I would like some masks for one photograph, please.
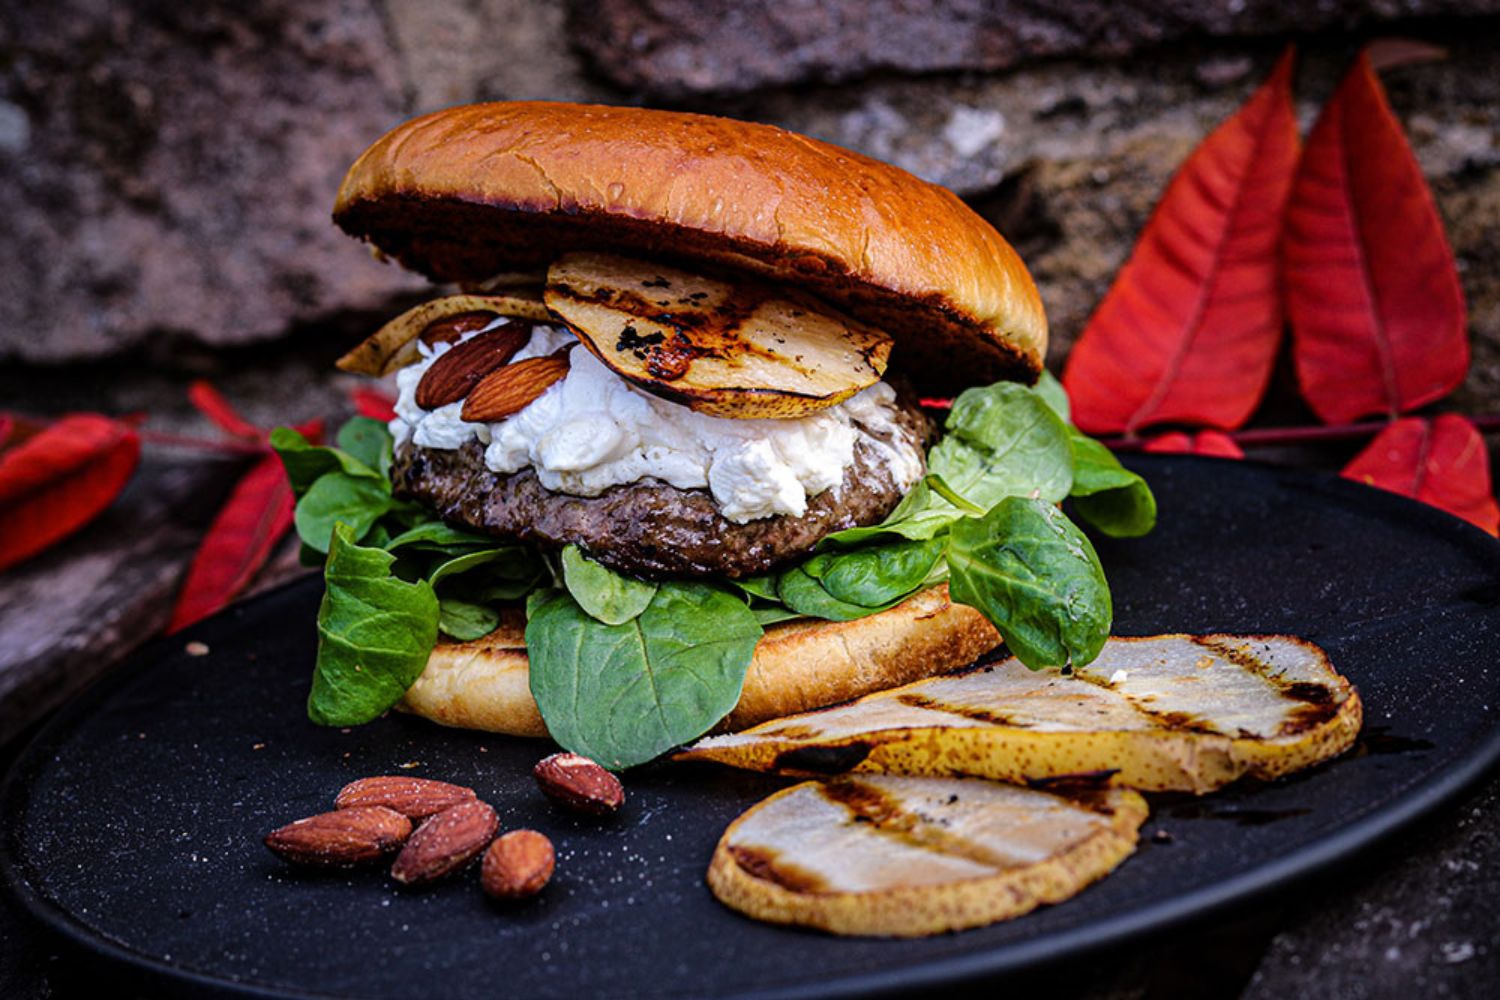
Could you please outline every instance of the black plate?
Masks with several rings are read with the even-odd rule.
[[[1295,632],[1324,646],[1365,697],[1366,733],[1354,754],[1285,782],[1237,786],[1207,799],[1158,798],[1140,850],[1114,874],[1074,899],[1007,924],[919,941],[845,940],[750,922],[715,903],[701,880],[716,839],[730,820],[781,782],[707,767],[656,766],[630,775],[624,815],[601,827],[556,813],[535,791],[528,773],[545,744],[442,729],[398,714],[352,731],[317,729],[302,717],[319,586],[311,580],[265,596],[132,660],[51,724],[20,758],[0,795],[4,875],[29,911],[72,940],[188,989],[267,995],[445,996],[824,995],[926,985],[1012,969],[1143,933],[1272,888],[1340,859],[1450,797],[1500,754],[1500,543],[1433,509],[1326,477],[1234,462],[1141,458],[1161,502],[1161,526],[1150,539],[1100,545],[1117,597],[1117,632]],[[559,844],[558,878],[538,902],[504,910],[483,899],[473,873],[423,892],[396,892],[378,871],[328,877],[297,875],[266,853],[259,837],[282,822],[325,809],[344,781],[408,766],[408,773],[470,783],[499,808],[505,826],[535,825]],[[182,652],[185,638],[204,640],[213,651],[197,659]]]

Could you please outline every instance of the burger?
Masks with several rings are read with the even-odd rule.
[[[394,419],[353,419],[326,448],[282,428],[273,437],[297,496],[296,524],[307,555],[324,563],[325,586],[309,712],[315,722],[350,726],[398,707],[446,724],[542,737],[618,769],[644,762],[714,727],[740,727],[964,666],[1002,644],[1034,668],[1091,661],[1110,631],[1111,599],[1095,549],[1069,513],[1112,535],[1142,535],[1156,516],[1147,485],[1068,423],[1066,394],[1041,368],[1048,330],[1036,286],[1010,245],[952,193],[884,163],[775,127],[678,112],[516,101],[455,108],[406,122],[378,140],[352,165],[339,191],[333,220],[378,255],[440,283],[443,293],[395,318],[339,360],[342,369],[394,380]]]

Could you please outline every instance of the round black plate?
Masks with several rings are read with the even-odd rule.
[[[751,922],[716,904],[702,882],[716,838],[736,815],[782,782],[708,767],[656,766],[628,776],[628,805],[617,821],[595,825],[556,813],[533,787],[528,771],[546,744],[453,730],[398,715],[349,731],[317,729],[302,716],[320,585],[312,580],[264,596],[133,659],[51,724],[21,757],[0,795],[4,875],[30,912],[74,941],[200,994],[407,996],[826,995],[925,985],[1011,969],[1145,932],[1277,886],[1343,857],[1449,797],[1500,754],[1500,544],[1456,519],[1411,502],[1327,477],[1232,462],[1147,457],[1138,461],[1160,497],[1161,525],[1150,539],[1099,545],[1116,592],[1117,632],[1289,632],[1319,642],[1364,695],[1367,731],[1354,753],[1285,782],[1237,786],[1202,800],[1158,797],[1139,851],[1114,874],[1072,900],[1003,925],[919,941],[846,940]],[[335,791],[350,778],[400,771],[470,784],[499,809],[505,827],[537,826],[559,845],[558,877],[539,901],[510,910],[489,904],[471,872],[423,892],[396,891],[379,870],[329,876],[296,874],[264,851],[259,838],[280,823],[328,808]],[[207,642],[208,656],[185,655],[185,639]]]

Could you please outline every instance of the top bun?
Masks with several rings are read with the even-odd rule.
[[[379,139],[354,163],[341,185],[333,217],[340,227],[416,271],[438,281],[478,281],[503,272],[540,270],[562,252],[590,249],[728,266],[808,289],[896,338],[892,362],[924,391],[945,393],[1004,378],[1033,382],[1040,370],[1048,332],[1041,302],[1030,274],[1008,243],[954,194],[888,164],[772,126],[686,113],[550,102],[501,102],[457,107],[408,121]]]

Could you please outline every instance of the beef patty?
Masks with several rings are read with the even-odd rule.
[[[593,498],[548,491],[530,468],[511,474],[494,474],[483,465],[483,446],[474,440],[456,451],[405,445],[398,451],[392,473],[395,495],[422,503],[449,523],[495,536],[557,546],[576,543],[593,559],[620,572],[647,577],[724,575],[736,578],[765,572],[807,553],[818,540],[837,530],[880,522],[901,500],[904,492],[892,477],[878,447],[861,437],[841,484],[810,498],[803,517],[775,516],[738,524],[723,517],[707,489],[680,489],[653,479],[614,487]],[[911,401],[901,397],[896,446],[920,449],[927,435],[927,419]]]

